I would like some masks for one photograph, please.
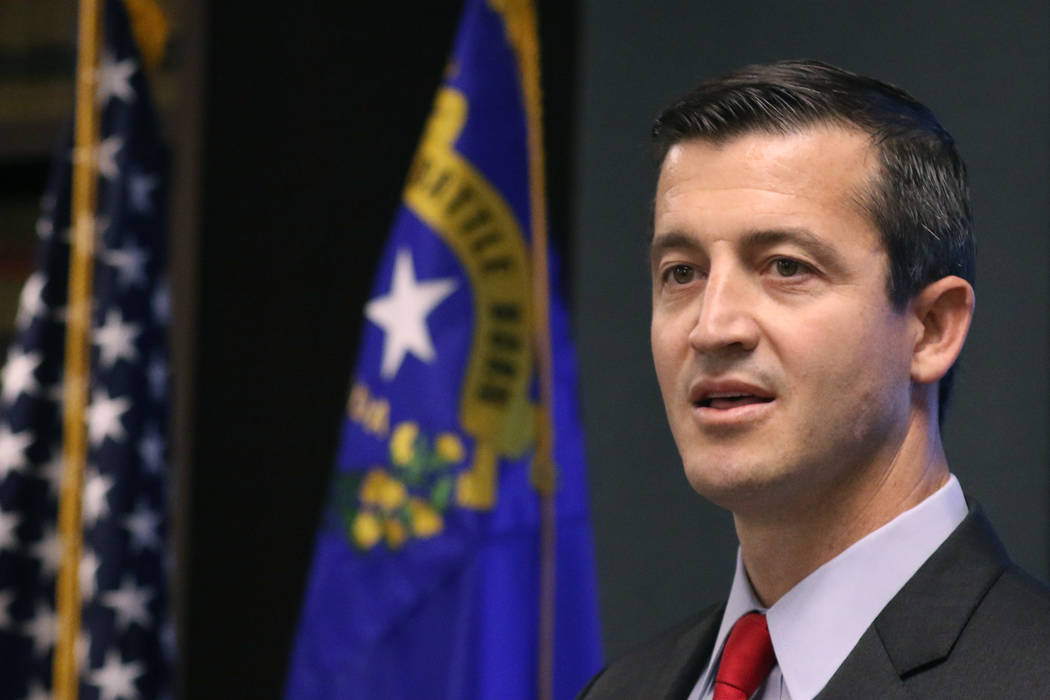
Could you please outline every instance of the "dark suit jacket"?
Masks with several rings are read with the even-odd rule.
[[[1050,698],[1050,590],[1012,564],[985,516],[973,505],[967,517],[880,613],[817,698],[876,698],[889,700],[911,698]],[[645,698],[687,698],[711,655],[725,605],[716,605],[608,666],[578,696],[587,700]]]

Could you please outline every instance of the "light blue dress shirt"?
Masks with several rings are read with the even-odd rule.
[[[689,696],[689,700],[710,700],[713,696],[713,684],[724,643],[733,625],[741,616],[753,610],[765,612],[777,663],[762,687],[752,696],[759,700],[808,700],[821,691],[884,607],[963,520],[968,511],[959,481],[952,474],[947,483],[930,497],[858,541],[805,578],[768,609],[760,603],[749,582],[738,550],[736,571],[712,657]]]

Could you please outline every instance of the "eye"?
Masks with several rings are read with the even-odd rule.
[[[803,264],[796,260],[788,258],[779,258],[774,261],[774,267],[778,275],[782,277],[793,277],[803,271]]]
[[[695,276],[695,270],[690,265],[678,264],[669,268],[665,275],[668,278],[672,280],[677,284],[686,284],[693,280]]]

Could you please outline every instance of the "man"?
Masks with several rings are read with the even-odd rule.
[[[949,136],[925,107],[894,87],[820,63],[794,61],[749,67],[703,85],[659,116],[652,131],[660,165],[651,247],[653,356],[667,415],[689,482],[701,495],[732,512],[740,544],[736,573],[728,599],[601,671],[580,696],[588,698],[935,698],[1050,697],[1050,591],[1013,566],[978,506],[967,502],[945,459],[938,426],[973,312],[974,247],[964,167]]]

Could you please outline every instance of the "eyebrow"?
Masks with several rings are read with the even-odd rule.
[[[794,244],[815,258],[818,262],[835,270],[843,270],[844,264],[841,255],[831,246],[807,229],[800,228],[754,230],[744,234],[739,240],[736,245],[746,250],[751,250],[769,247],[781,244]],[[703,247],[695,238],[679,231],[671,231],[654,236],[650,245],[650,257],[655,260],[667,250],[703,251]]]
[[[844,271],[845,263],[840,253],[833,247],[805,228],[786,228],[788,229],[758,230],[744,235],[741,240],[741,245],[747,249],[765,248],[780,244],[794,244],[815,258],[817,262],[833,271],[839,272]]]
[[[699,251],[703,248],[694,238],[683,233],[673,231],[653,236],[650,242],[650,254],[651,258],[655,258],[668,250],[684,250]]]

